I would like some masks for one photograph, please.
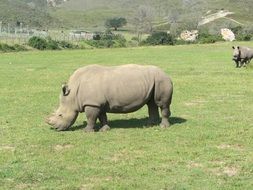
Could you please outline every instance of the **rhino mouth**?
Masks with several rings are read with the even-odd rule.
[[[63,131],[67,130],[70,126],[57,125],[51,118],[46,118],[45,122],[52,127],[50,128],[53,129],[57,131]]]
[[[235,57],[232,58],[233,61],[240,61],[241,59],[240,58],[235,56]]]

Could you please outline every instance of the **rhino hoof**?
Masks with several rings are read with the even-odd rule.
[[[170,123],[161,123],[160,126],[162,128],[166,128],[170,127]]]
[[[94,132],[94,129],[90,127],[85,127],[84,130],[84,132],[88,132],[86,133],[90,132]]]
[[[105,125],[98,131],[103,132],[111,130],[109,129],[111,128],[107,125]]]

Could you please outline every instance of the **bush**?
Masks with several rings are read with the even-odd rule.
[[[165,32],[156,32],[152,34],[153,35],[148,36],[148,38],[142,42],[142,44],[147,45],[174,45],[175,40],[173,38],[170,34],[168,34]]]
[[[45,39],[44,38],[33,36],[35,37],[30,38],[28,42],[28,45],[34,48],[41,50],[51,50],[68,49],[75,49],[79,47],[77,46],[65,41],[59,41],[53,40],[53,39],[49,37]]]
[[[46,49],[51,50],[56,50],[60,49],[59,44],[57,41],[53,40],[49,37],[47,40],[47,42]]]
[[[68,42],[64,41],[59,41],[58,44],[61,49],[75,49],[79,47],[76,45],[74,45]]]
[[[237,26],[233,28],[230,29],[234,32],[234,33],[236,37],[237,40],[240,41],[250,41],[252,38],[253,37],[252,32],[252,27],[250,28],[244,28],[241,26]]]
[[[207,43],[214,43],[218,41],[225,41],[223,40],[221,35],[213,35],[206,32],[203,32],[199,34],[198,38],[197,42],[198,40],[198,43],[204,44]]]
[[[12,46],[7,44],[0,44],[0,51],[5,52],[21,51],[25,51],[28,50],[24,47],[20,45],[16,44]]]
[[[35,37],[31,37],[28,42],[28,45],[36,49],[43,50],[45,50],[47,47],[47,43],[46,39],[40,37],[34,36]]]
[[[122,35],[118,34],[113,34],[111,31],[107,30],[106,32],[100,35],[99,34],[99,38],[94,38],[96,39],[86,41],[87,44],[93,47],[100,48],[113,48],[126,47],[126,40]]]
[[[15,51],[15,48],[14,47],[7,44],[0,44],[0,51],[6,52]]]
[[[16,43],[13,47],[15,48],[15,51],[27,51],[27,50],[24,46],[17,44]]]

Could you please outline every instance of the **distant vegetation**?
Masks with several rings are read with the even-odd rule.
[[[114,28],[115,31],[119,30],[117,29],[124,26],[127,24],[127,20],[125,18],[119,17],[114,17],[114,18],[106,20],[105,25],[107,28]]]
[[[253,18],[252,9],[253,11],[253,5],[251,0],[237,1],[239,0],[222,0],[218,1],[208,0],[204,1],[200,0],[180,0],[176,1],[172,0],[130,0],[126,1],[120,0],[70,0],[53,8],[47,6],[46,0],[25,0],[21,1],[17,0],[1,0],[0,5],[1,10],[0,15],[0,21],[7,22],[14,24],[19,21],[34,27],[51,28],[99,28],[103,27],[106,20],[116,17],[121,17],[125,18],[129,21],[127,27],[132,30],[134,29],[134,23],[137,17],[146,15],[146,19],[151,19],[153,28],[161,28],[161,26],[167,26],[166,29],[175,28],[180,22],[181,28],[186,28],[195,27],[197,22],[204,16],[207,14],[216,12],[219,10],[225,9],[236,13],[221,21],[220,25],[226,26],[237,25],[234,21],[228,19],[233,19],[245,25],[250,24]]]
[[[77,46],[65,41],[57,41],[50,38],[50,37],[45,39],[45,38],[38,37],[34,36],[35,37],[30,38],[28,42],[28,45],[36,49],[41,50],[52,50],[69,49],[76,49],[77,47]]]
[[[89,31],[96,34],[92,40],[85,40],[81,39],[76,42],[69,40],[54,38],[57,34],[48,38],[42,38],[34,37],[27,43],[25,42],[24,47],[30,47],[41,50],[49,49],[52,50],[84,48],[107,48],[140,46],[141,45],[171,45],[195,43],[214,43],[218,41],[223,41],[220,34],[220,28],[229,28],[235,33],[237,41],[248,41],[252,40],[253,28],[253,15],[251,11],[253,7],[251,0],[246,0],[242,2],[234,0],[222,0],[218,2],[209,0],[203,2],[202,0],[181,0],[177,1],[171,0],[130,0],[126,1],[120,0],[70,0],[66,2],[58,1],[57,6],[53,7],[49,6],[45,0],[26,0],[22,1],[16,0],[2,0],[0,3],[0,27],[1,31],[8,31],[16,35],[14,28],[21,28],[22,25],[27,30],[31,28],[41,30],[46,33],[48,31],[56,31],[62,35],[66,33],[66,38],[69,39],[69,31],[74,30]],[[218,19],[202,26],[197,25],[202,18],[225,9],[235,13],[223,18]],[[183,41],[178,38],[180,33],[184,30],[199,30],[199,36],[195,42],[187,42]],[[7,39],[6,44],[1,47],[0,52],[16,51],[13,45],[7,45]],[[23,48],[15,48],[19,50]],[[114,29],[114,32],[109,31]]]
[[[24,47],[24,46],[16,44],[15,45],[1,44],[0,42],[0,52],[14,52],[21,51],[25,51],[28,49]]]
[[[56,23],[57,19],[53,18],[47,11],[46,5],[43,6],[43,2],[47,2],[46,1],[38,0],[23,1],[15,0],[1,0],[0,3],[0,23],[1,21],[3,25],[5,25],[9,24],[10,26],[14,26],[18,23],[23,23],[24,26],[34,27],[47,28],[50,26],[52,26]]]

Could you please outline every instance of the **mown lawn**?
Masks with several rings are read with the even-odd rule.
[[[29,52],[0,54],[0,189],[134,189],[211,189],[253,189],[253,61],[251,67],[236,69],[231,60],[232,48],[232,43],[219,43],[210,45],[194,45],[167,47],[150,47],[126,49],[119,49]],[[151,64],[159,66],[172,77],[174,84],[174,93],[172,107],[171,127],[167,129],[160,129],[158,125],[150,128],[145,127],[148,115],[146,107],[134,113],[126,114],[109,114],[110,125],[112,129],[108,132],[84,133],[82,125],[85,120],[84,114],[80,114],[77,121],[69,131],[63,132],[57,132],[51,129],[44,121],[45,117],[57,107],[61,84],[66,81],[75,69],[88,64],[119,65],[128,63],[143,64]],[[245,43],[248,45],[253,47],[253,43]]]

